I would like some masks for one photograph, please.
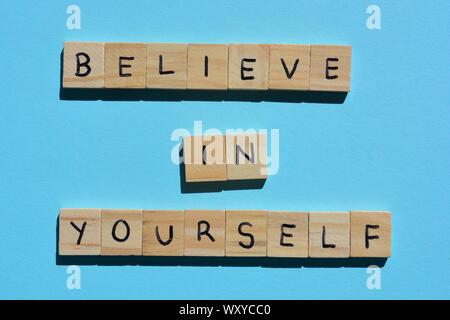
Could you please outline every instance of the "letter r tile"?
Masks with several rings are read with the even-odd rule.
[[[184,256],[225,256],[225,210],[185,210],[185,239]]]

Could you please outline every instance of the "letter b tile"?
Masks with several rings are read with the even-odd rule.
[[[63,88],[104,88],[104,43],[98,42],[64,42],[63,61]]]

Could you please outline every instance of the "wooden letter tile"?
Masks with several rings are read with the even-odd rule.
[[[142,232],[143,246],[143,256],[182,256],[184,248],[184,210],[143,210],[143,228]]]
[[[309,90],[309,78],[310,56],[310,45],[294,45],[274,44],[270,46],[270,59],[269,82],[269,89],[290,90]]]
[[[146,45],[141,43],[105,43],[105,88],[145,88],[146,58]]]
[[[380,211],[376,212],[360,211],[350,211],[351,227],[351,257],[391,257],[391,213]]]
[[[272,211],[268,213],[268,228],[267,251],[267,256],[272,257],[308,257],[308,212],[288,212]]]
[[[187,85],[187,44],[167,43],[149,43],[147,46],[147,79],[146,84],[147,88],[174,89],[186,89]]]
[[[188,78],[187,87],[190,89],[201,89],[226,90],[228,86],[228,45],[224,44],[188,44]]]
[[[104,43],[94,42],[64,42],[63,63],[63,87],[68,88],[104,88]]]
[[[226,150],[227,172],[228,180],[264,179],[267,179],[267,166],[268,162],[267,157],[267,140],[266,133],[250,133],[248,134],[232,134],[226,135]]]
[[[227,170],[225,146],[225,135],[219,135],[210,136],[206,135],[202,136],[185,136],[183,140],[183,155],[184,161],[186,182],[222,181],[227,181]]]
[[[329,258],[340,257],[349,257],[350,251],[350,216],[349,212],[309,212],[309,257],[325,257]]]
[[[109,209],[102,209],[102,238],[101,255],[142,255],[142,210],[131,210]]]
[[[260,90],[268,90],[269,59],[269,51],[270,46],[265,44],[229,44],[229,66],[228,89],[235,89]]]
[[[59,255],[100,255],[101,241],[101,209],[60,209],[59,222]]]
[[[186,256],[225,256],[225,210],[185,210],[185,231],[184,254]]]
[[[266,256],[267,236],[267,211],[257,210],[226,210],[226,256]]]
[[[310,90],[323,91],[350,91],[351,69],[351,64],[352,46],[318,45],[311,45],[310,85]]]

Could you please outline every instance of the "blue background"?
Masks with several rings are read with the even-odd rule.
[[[256,299],[351,298],[449,298],[449,93],[448,67],[450,6],[448,1],[331,1],[80,1],[2,1],[0,9],[1,42],[0,163],[0,298],[155,298],[167,299],[252,298]],[[56,266],[56,221],[59,207],[178,209],[189,208],[295,210],[392,210],[392,256],[381,271],[381,290],[368,290],[366,286],[366,268],[298,268],[155,266],[81,266],[82,290],[67,290],[66,266]],[[152,42],[344,44],[353,46],[352,69],[352,90],[343,104],[267,102],[154,101],[62,101],[59,97],[60,55],[64,41],[97,41]],[[180,193],[179,168],[170,161],[170,153],[176,142],[170,140],[171,131],[181,127],[193,132],[194,119],[203,121],[203,128],[280,129],[280,171],[268,179],[262,190],[225,191],[218,193],[184,194]],[[71,3],[81,6],[81,30],[68,30],[66,9]],[[372,4],[380,5],[382,30],[368,30],[366,8]]]

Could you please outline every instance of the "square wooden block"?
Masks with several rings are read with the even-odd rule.
[[[308,240],[308,212],[292,212],[270,211],[268,214],[268,228],[267,251],[267,256],[272,257],[308,257],[308,249],[309,245]]]
[[[310,90],[321,91],[342,91],[346,92],[350,91],[351,73],[351,66],[352,46],[320,45],[311,45],[310,85]]]
[[[225,139],[225,135],[217,135],[211,136],[207,135],[199,136],[185,136],[183,139],[183,155],[185,170],[185,176],[186,182],[224,181],[227,181],[227,167],[226,160]]]
[[[350,257],[391,257],[391,212],[383,211],[374,212],[364,211],[350,211],[351,231],[351,246]]]
[[[267,211],[257,210],[226,210],[226,256],[266,256],[267,238]]]
[[[226,135],[226,150],[227,172],[228,180],[267,179],[267,167],[268,163],[267,154],[267,140],[266,133],[250,133],[248,134],[232,134]]]
[[[68,88],[104,88],[104,43],[98,42],[64,42],[63,61],[63,87]]]
[[[225,256],[225,210],[185,210],[185,231],[184,254],[186,256]]]
[[[59,222],[59,255],[100,255],[101,241],[101,209],[77,209],[63,208],[60,209]]]
[[[101,255],[142,255],[142,210],[102,209],[102,238]]]
[[[146,62],[146,45],[141,43],[105,43],[105,88],[145,88]]]
[[[267,90],[268,90],[269,57],[270,46],[265,44],[229,44],[229,54],[228,89]]]
[[[182,256],[184,248],[184,210],[143,210],[143,228],[142,232],[143,254],[145,256]]]
[[[224,44],[188,44],[188,76],[187,87],[190,89],[195,89],[226,90],[228,87],[228,45]]]
[[[169,43],[149,43],[147,46],[147,77],[146,84],[147,88],[172,89],[187,89],[187,44]]]
[[[350,216],[349,212],[309,212],[309,257],[324,257],[328,258],[341,257],[345,258],[350,256]]]
[[[310,57],[310,45],[296,45],[274,44],[270,46],[270,58],[269,81],[269,89],[288,90],[309,90],[309,79]]]

